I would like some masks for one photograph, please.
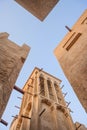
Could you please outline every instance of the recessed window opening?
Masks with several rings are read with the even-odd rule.
[[[51,87],[52,84],[50,80],[47,80],[47,82],[49,94],[50,99],[54,100],[53,90],[52,89],[52,85]]]
[[[40,94],[43,96],[45,96],[45,92],[44,83],[44,78],[43,77],[39,77],[40,83]]]

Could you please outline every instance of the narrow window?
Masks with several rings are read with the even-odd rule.
[[[63,48],[65,48],[68,52],[69,50],[75,43],[81,35],[81,33],[76,33],[74,32],[71,36],[63,46]]]
[[[40,79],[40,94],[43,96],[45,96],[45,92],[44,85],[44,78],[42,77],[38,78]]]
[[[81,24],[87,24],[87,16],[82,22]]]
[[[52,89],[51,82],[50,80],[47,80],[48,89],[49,91],[49,95],[50,99],[54,100],[54,97]]]

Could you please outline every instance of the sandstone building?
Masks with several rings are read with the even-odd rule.
[[[86,9],[82,15],[71,29],[68,28],[69,32],[67,34],[57,47],[55,48],[54,53],[62,68],[65,74],[78,97],[84,108],[87,113],[87,11]]]
[[[57,3],[59,0],[15,0],[15,1],[25,8],[27,10],[32,13],[32,14],[38,18],[39,18],[42,22],[45,18],[50,12]]]
[[[30,49],[30,47],[29,47],[25,44],[21,47],[15,44],[15,43],[8,39],[9,34],[5,32],[6,33],[0,33],[0,122],[2,122],[1,118],[6,106],[11,93],[17,78],[19,73],[26,58]]]
[[[75,125],[74,125],[70,115],[70,110],[67,106],[62,93],[60,86],[61,80],[45,72],[41,69],[37,68],[35,68],[31,74],[25,85],[22,90],[24,93],[20,110],[19,115],[16,115],[10,126],[10,130],[75,130]]]

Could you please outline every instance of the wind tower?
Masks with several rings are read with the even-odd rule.
[[[64,99],[64,95],[62,93],[60,86],[61,80],[43,71],[43,69],[35,68],[31,74],[24,87],[23,88],[24,96],[23,94],[22,102],[20,110],[19,115],[15,116],[15,117],[11,124],[10,129],[11,130],[75,130],[73,121],[72,120],[70,114],[70,109],[68,108]]]

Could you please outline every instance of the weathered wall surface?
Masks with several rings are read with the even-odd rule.
[[[17,2],[27,10],[33,14],[35,16],[41,20],[41,21],[44,20],[44,19],[50,12],[57,3],[59,0],[32,0],[34,1],[28,0],[14,0]]]
[[[71,84],[71,85],[76,93],[79,99],[87,113],[87,10],[86,10],[76,23],[73,27],[72,29],[64,38],[56,48],[54,52],[56,57],[58,60],[66,76]]]
[[[4,111],[9,98],[12,90],[13,88],[19,73],[26,58],[28,54],[30,48],[26,45],[25,44],[21,47],[17,45],[8,39],[9,34],[7,33],[0,33],[0,119]]]
[[[60,105],[52,104],[54,103],[49,100],[46,100],[44,97],[40,103],[39,113],[43,112],[39,117],[39,129],[41,130],[45,130],[43,129],[48,130],[68,130],[72,129],[70,130],[75,130],[73,122],[71,118],[68,110],[62,106]],[[45,110],[43,113],[44,108]]]

